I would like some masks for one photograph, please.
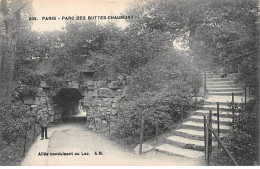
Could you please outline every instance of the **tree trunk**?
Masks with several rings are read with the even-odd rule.
[[[5,50],[1,59],[0,64],[1,62],[0,69],[0,97],[9,98],[11,93],[12,87],[12,82],[16,57],[16,46],[19,33],[20,17],[20,11],[18,11],[14,13],[8,13],[5,17],[6,37],[5,46]]]

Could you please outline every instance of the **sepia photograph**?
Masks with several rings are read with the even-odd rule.
[[[259,25],[259,0],[253,0],[47,0],[0,0],[0,166],[208,166],[259,166]]]

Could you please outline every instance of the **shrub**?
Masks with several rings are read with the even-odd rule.
[[[259,156],[258,151],[259,153],[259,148],[258,141],[259,137],[258,132],[259,132],[258,119],[258,107],[257,102],[258,101],[254,100],[247,103],[247,107],[244,111],[234,118],[234,123],[232,128],[228,134],[228,136],[225,140],[225,144],[232,154],[239,165],[254,165],[258,163],[259,164],[258,160]],[[213,156],[211,157],[216,165],[233,165],[232,161],[227,156],[223,150],[218,150],[217,152],[213,153]]]
[[[0,123],[1,131],[1,140],[2,140],[1,144],[4,143],[10,144],[11,143],[15,143],[19,137],[24,137],[25,133],[25,127],[28,126],[28,128],[31,124],[33,119],[30,116],[29,111],[29,107],[19,103],[11,103],[7,101],[2,101],[0,107],[0,113],[1,119]]]
[[[131,79],[128,86],[129,88],[127,96],[122,103],[119,111],[121,116],[118,121],[117,132],[119,136],[123,136],[124,130],[124,122],[123,117],[126,117],[126,129],[127,131],[126,136],[132,135],[136,132],[138,136],[141,125],[141,117],[145,115],[145,121],[144,132],[146,136],[155,136],[156,127],[155,129],[156,123],[158,123],[159,131],[161,133],[166,130],[174,128],[178,119],[180,119],[179,115],[182,105],[185,111],[189,110],[193,104],[191,99],[196,86],[194,82],[195,80],[199,85],[200,79],[197,75],[197,71],[187,63],[180,56],[175,53],[169,52],[149,62],[148,64],[141,68],[131,75]]]

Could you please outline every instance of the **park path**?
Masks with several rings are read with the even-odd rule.
[[[87,130],[82,124],[63,124],[55,126],[48,129],[50,140],[40,140],[39,136],[35,142],[27,153],[26,156],[21,165],[24,166],[84,166],[89,165],[93,166],[100,165],[114,166],[123,165],[169,165],[180,166],[201,165],[199,161],[189,159],[184,157],[176,156],[168,156],[155,151],[152,151],[141,156],[134,154],[134,153],[125,151],[121,146],[114,142],[106,138],[101,134],[96,133],[92,131]],[[60,155],[50,156],[50,153],[72,153],[73,155],[62,156]],[[38,156],[39,152],[45,152],[49,153],[48,156]],[[102,152],[103,155],[94,155],[95,151],[96,153]],[[81,155],[85,153],[85,154],[89,153],[91,155]],[[75,153],[79,153],[79,155],[75,155]]]

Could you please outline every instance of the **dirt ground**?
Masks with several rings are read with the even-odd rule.
[[[40,140],[40,136],[27,153],[26,156],[21,165],[24,166],[84,166],[89,165],[94,166],[98,165],[99,166],[115,166],[122,165],[131,166],[135,165],[139,166],[146,165],[163,165],[186,166],[196,166],[201,165],[199,161],[177,156],[169,156],[159,153],[155,151],[151,151],[140,156],[128,150],[126,150],[120,145],[104,137],[101,133],[97,133],[86,129],[83,124],[68,123],[70,124],[62,124],[52,127],[48,129],[48,134],[51,139]]]

